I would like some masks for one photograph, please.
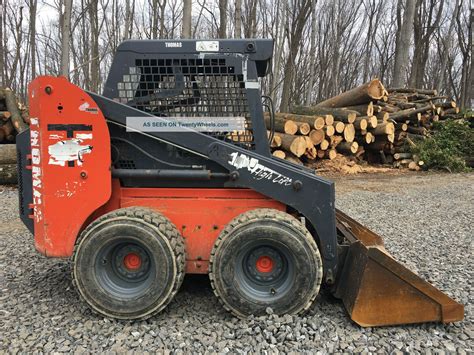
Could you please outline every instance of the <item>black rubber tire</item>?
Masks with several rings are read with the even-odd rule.
[[[146,319],[162,311],[174,297],[181,285],[185,274],[185,246],[183,238],[175,226],[165,217],[158,212],[148,208],[136,207],[130,207],[116,210],[102,216],[90,224],[81,234],[77,241],[72,259],[72,275],[73,283],[81,298],[96,312],[107,317],[126,320],[139,319]],[[142,250],[146,259],[147,270],[142,272],[144,280],[140,279],[135,280],[137,285],[131,283],[122,275],[118,275],[117,267],[107,266],[120,258],[111,254],[110,260],[105,255],[115,248],[124,248],[120,245],[131,246]]]
[[[252,315],[264,315],[269,306],[275,314],[295,314],[302,313],[310,307],[319,292],[323,273],[323,267],[319,251],[315,240],[303,224],[291,215],[277,210],[269,209],[257,209],[243,213],[235,218],[225,227],[216,241],[211,254],[209,274],[213,290],[225,309],[242,318]],[[251,255],[262,248],[268,248],[275,251],[281,265],[287,265],[286,271],[279,273],[275,280],[266,281],[261,287],[261,274],[255,272],[250,277],[245,271],[252,267],[251,261],[256,260],[247,258]],[[272,292],[266,292],[266,287]]]

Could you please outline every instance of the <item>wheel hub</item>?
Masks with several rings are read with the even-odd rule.
[[[247,272],[250,278],[257,282],[271,283],[280,278],[284,270],[284,262],[279,252],[272,247],[264,246],[260,246],[250,251],[247,258],[246,267]]]
[[[274,262],[272,258],[266,255],[259,257],[256,262],[256,267],[257,271],[263,273],[267,273],[272,271],[274,266]]]
[[[132,252],[125,255],[123,262],[126,268],[132,271],[138,270],[140,267],[142,263],[141,257],[137,254]]]
[[[130,244],[119,247],[115,256],[114,264],[118,274],[119,275],[127,280],[132,281],[137,281],[141,279],[148,273],[149,269],[149,259],[147,254],[139,245]]]

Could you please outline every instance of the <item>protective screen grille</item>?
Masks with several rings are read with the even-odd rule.
[[[215,58],[213,59],[135,59],[135,67],[129,67],[129,73],[124,75],[117,88],[120,102],[157,116],[194,117],[215,117],[223,120],[227,117],[245,117],[245,130],[241,131],[213,132],[205,133],[220,139],[229,141],[249,149],[254,149],[254,142],[244,80],[242,74],[235,74],[235,66],[227,65],[226,58]]]

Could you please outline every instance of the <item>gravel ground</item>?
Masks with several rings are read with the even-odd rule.
[[[270,315],[246,320],[236,319],[223,310],[213,295],[207,277],[187,277],[177,297],[163,313],[147,321],[131,323],[112,321],[92,314],[79,299],[72,287],[67,261],[43,258],[34,251],[32,237],[17,219],[17,202],[16,189],[0,188],[0,352],[33,351],[53,352],[90,351],[154,351],[166,349],[182,352],[248,352],[275,351],[366,352],[413,352],[442,351],[467,353],[474,352],[473,302],[474,298],[472,262],[473,258],[473,239],[474,174],[430,174],[390,176],[362,176],[337,179],[337,205],[345,212],[362,221],[384,237],[387,249],[400,261],[466,306],[465,321],[450,325],[430,324],[377,328],[360,328],[349,320],[341,303],[324,294],[320,295],[308,313],[299,317]]]

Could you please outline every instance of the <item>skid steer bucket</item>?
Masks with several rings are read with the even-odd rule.
[[[462,320],[464,313],[464,307],[399,263],[385,250],[381,237],[360,224],[337,209],[337,230],[349,243],[343,267],[337,284],[335,288],[335,296],[341,298],[352,320],[362,326],[377,326],[427,322],[441,322],[445,323]]]

